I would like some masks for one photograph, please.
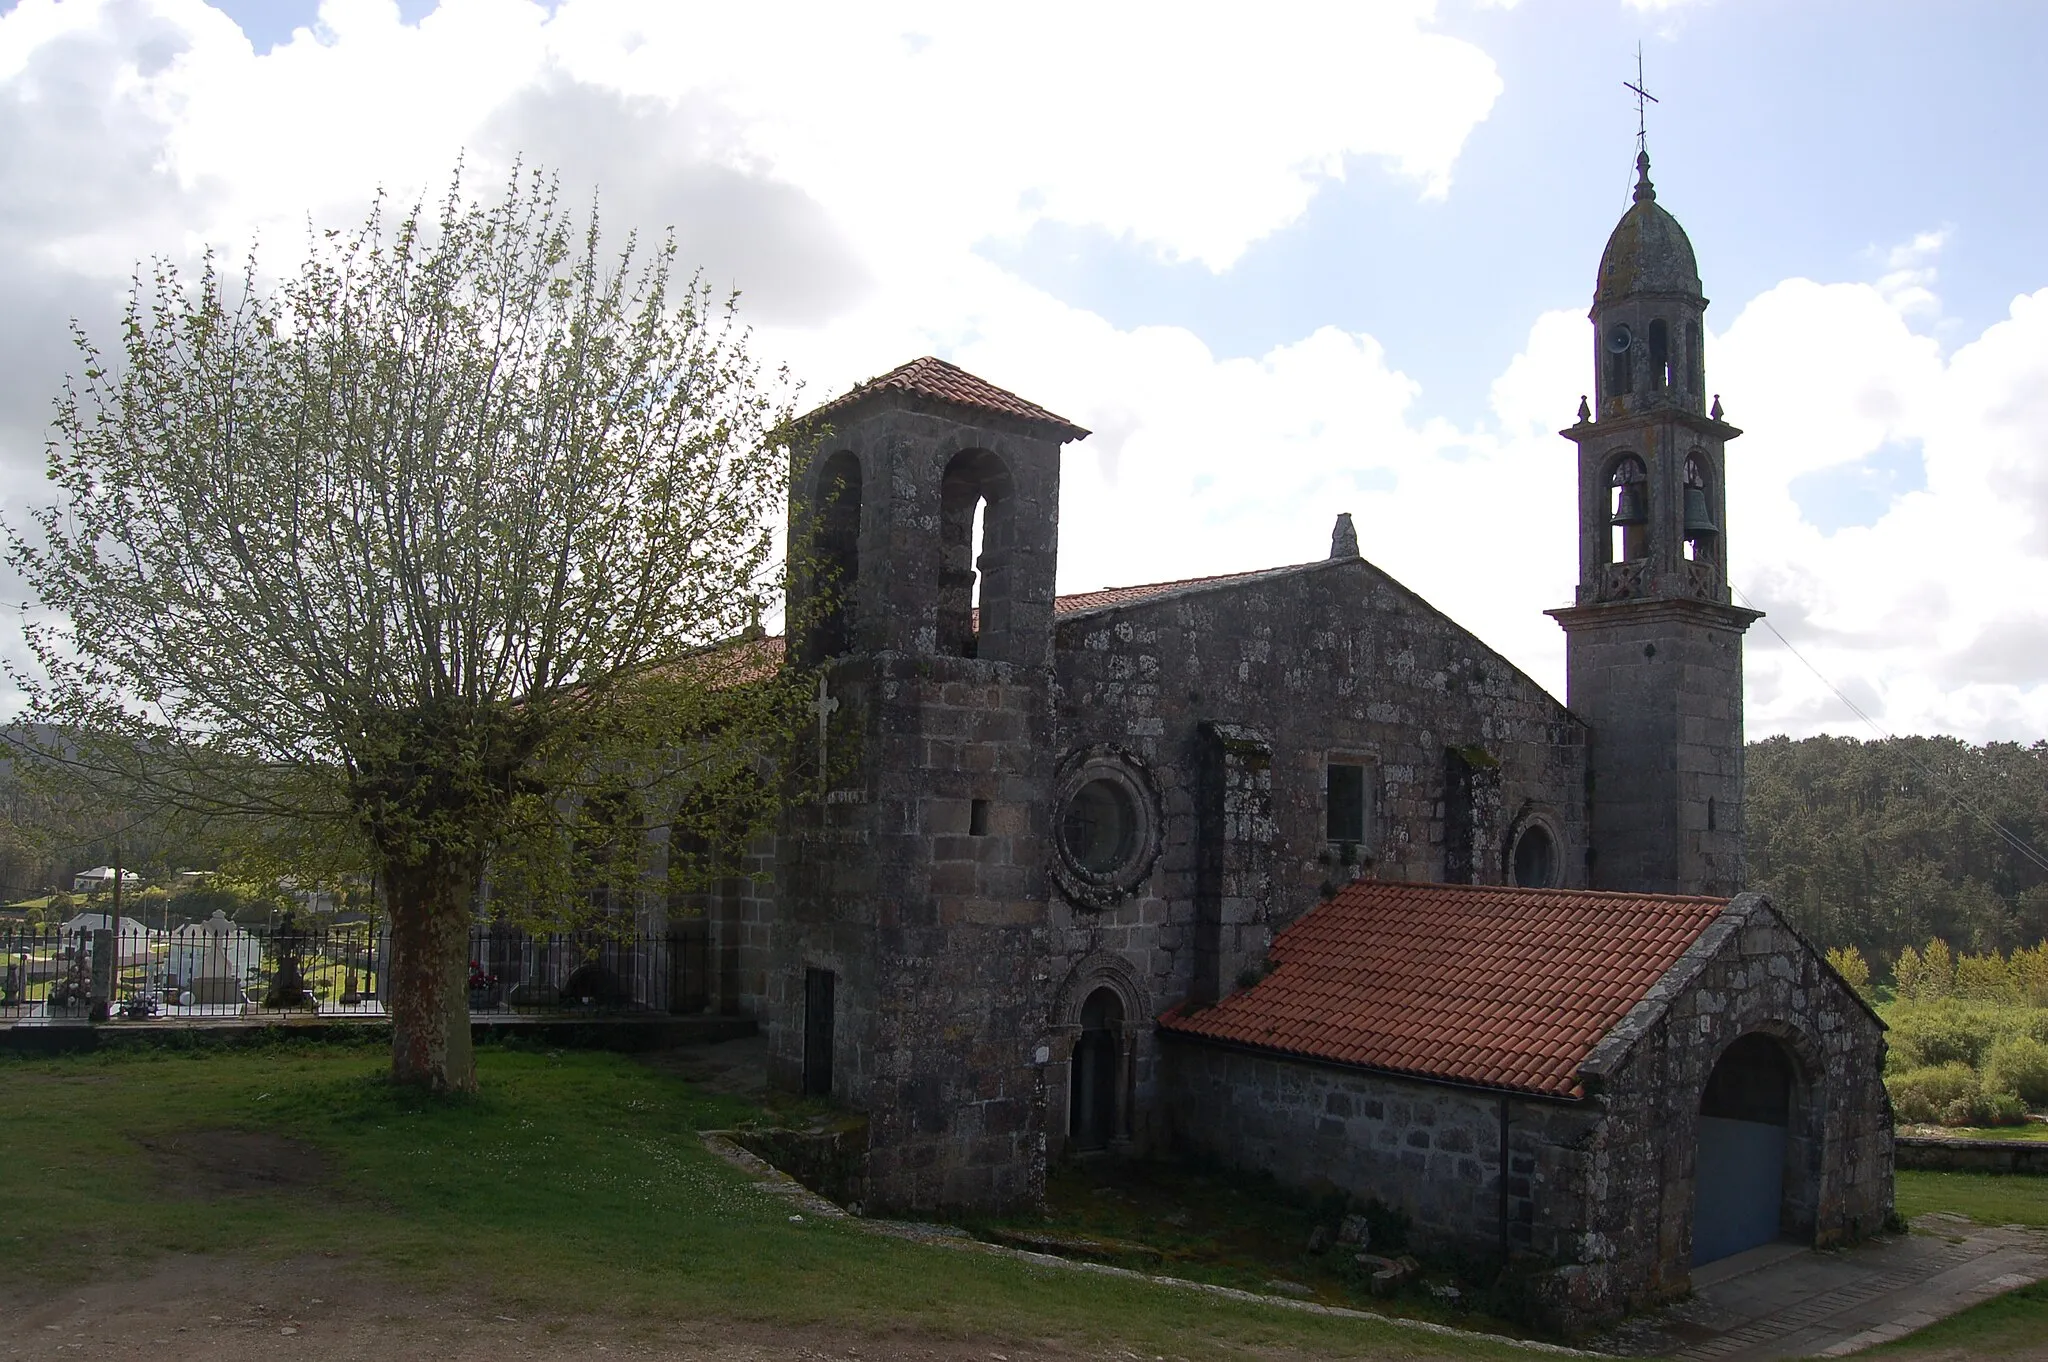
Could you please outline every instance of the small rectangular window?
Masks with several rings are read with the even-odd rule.
[[[1331,842],[1364,843],[1366,827],[1366,767],[1352,763],[1331,762],[1326,769],[1325,809],[1326,813],[1326,839]]]
[[[987,831],[989,800],[977,798],[970,801],[969,834],[973,836],[986,836]]]

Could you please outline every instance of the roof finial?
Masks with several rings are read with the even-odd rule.
[[[1357,533],[1351,516],[1348,512],[1339,514],[1333,528],[1330,558],[1334,560],[1361,557]]]
[[[1636,159],[1637,179],[1633,195],[1634,202],[1654,201],[1656,197],[1655,189],[1649,178],[1649,161],[1646,144],[1646,103],[1661,102],[1645,88],[1641,44],[1638,43],[1637,57],[1638,73],[1635,83],[1624,81],[1624,87],[1634,93],[1638,114],[1638,149]]]

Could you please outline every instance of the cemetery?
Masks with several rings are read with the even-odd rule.
[[[0,1030],[62,1026],[270,1024],[282,1019],[383,1022],[391,956],[390,927],[374,920],[240,924],[218,909],[205,920],[155,929],[133,919],[86,912],[46,929],[0,918]],[[468,1006],[474,1016],[502,1020],[556,1015],[657,1016],[702,1012],[706,1006],[704,934],[686,920],[661,933],[595,928],[537,934],[501,925],[478,924],[471,933]]]

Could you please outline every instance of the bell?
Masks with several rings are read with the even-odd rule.
[[[1687,538],[1718,533],[1718,528],[1712,519],[1705,488],[1689,486],[1684,489],[1684,531]]]
[[[1640,482],[1627,482],[1620,485],[1618,499],[1610,523],[1617,526],[1638,525],[1647,523],[1648,517],[1644,484]]]

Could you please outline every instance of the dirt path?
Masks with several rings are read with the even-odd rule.
[[[239,1362],[275,1362],[300,1357],[327,1362],[507,1362],[526,1359],[665,1358],[734,1362],[792,1358],[859,1362],[1073,1362],[1081,1353],[970,1340],[883,1336],[702,1321],[610,1321],[589,1316],[515,1318],[496,1313],[476,1300],[406,1294],[362,1277],[338,1260],[312,1258],[273,1263],[183,1255],[158,1260],[136,1275],[79,1284],[54,1294],[13,1289],[0,1293],[0,1358]],[[1106,1362],[1154,1362],[1114,1350],[1098,1355]]]

